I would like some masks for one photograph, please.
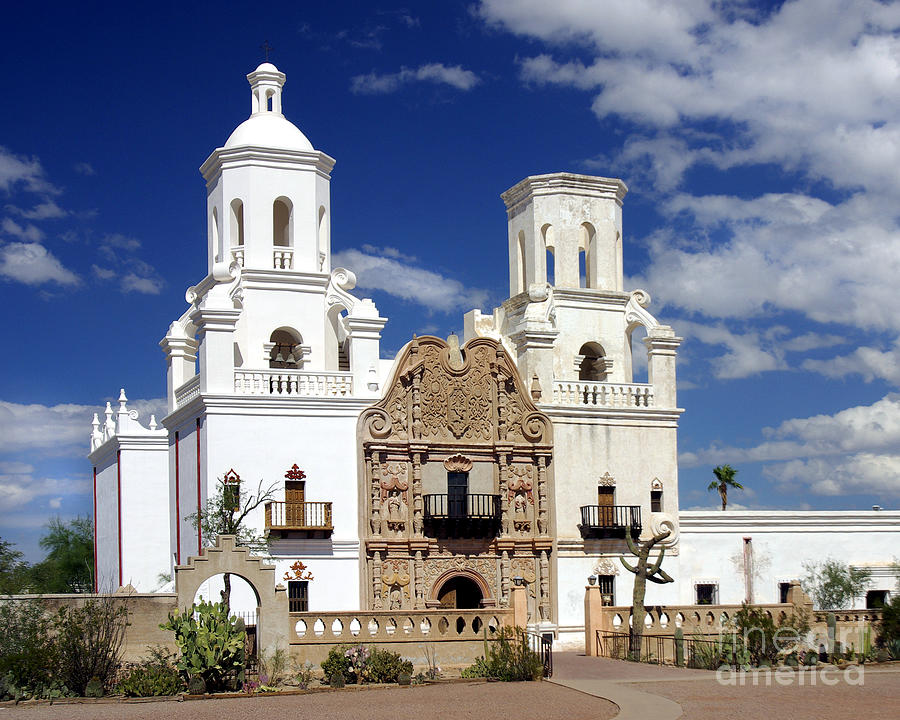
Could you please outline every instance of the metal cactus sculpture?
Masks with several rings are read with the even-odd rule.
[[[630,565],[624,557],[620,558],[624,567],[635,575],[632,610],[632,625],[630,633],[630,656],[632,660],[639,661],[646,614],[644,602],[647,580],[659,584],[664,584],[674,582],[673,578],[660,568],[665,554],[665,547],[660,548],[660,554],[651,565],[649,556],[654,546],[668,538],[672,531],[667,530],[638,545],[631,536],[631,527],[627,527],[625,536],[628,548],[638,559],[636,566]]]

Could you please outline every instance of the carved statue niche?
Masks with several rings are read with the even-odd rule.
[[[407,492],[409,485],[407,467],[405,463],[395,462],[384,464],[381,469],[381,479],[380,483],[381,515],[389,531],[398,534],[405,532],[408,513]]]
[[[507,483],[507,489],[508,499],[512,505],[513,513],[513,527],[519,534],[526,534],[531,532],[531,526],[532,508],[534,504],[533,487],[534,467],[530,465],[516,464],[509,467],[509,474],[510,478]]]
[[[401,559],[390,559],[383,562],[381,579],[382,583],[382,603],[386,610],[400,610],[409,607],[409,585],[411,580],[408,569],[408,561]]]

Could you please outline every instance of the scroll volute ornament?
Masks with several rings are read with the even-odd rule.
[[[444,468],[449,472],[470,472],[473,466],[473,462],[467,457],[460,454],[456,454],[445,459],[443,463]]]

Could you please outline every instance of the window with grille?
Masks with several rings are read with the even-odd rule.
[[[713,605],[718,603],[718,585],[710,583],[703,583],[695,585],[696,593],[696,604],[701,605]]]
[[[308,612],[308,581],[295,580],[288,583],[289,612]]]
[[[615,605],[615,576],[611,575],[598,575],[598,584],[603,600],[604,605]]]
[[[662,512],[662,490],[651,490],[651,512]]]

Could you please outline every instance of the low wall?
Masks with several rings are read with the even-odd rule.
[[[147,655],[148,646],[162,646],[168,648],[171,653],[176,651],[173,633],[159,629],[159,625],[167,621],[169,612],[176,608],[176,594],[148,593],[128,594],[67,594],[19,595],[3,597],[2,602],[37,601],[44,605],[48,612],[55,613],[63,606],[80,607],[90,599],[112,598],[116,604],[122,604],[128,609],[128,626],[126,630],[123,651],[123,660],[127,662],[137,660]]]
[[[328,613],[305,612],[289,614],[289,639],[291,656],[298,663],[309,661],[317,665],[325,659],[331,646],[344,643],[371,645],[390,650],[410,660],[419,668],[427,665],[426,651],[434,651],[437,663],[440,667],[469,665],[479,656],[485,654],[484,641],[496,637],[501,627],[514,625],[514,609],[494,609],[485,610],[427,610],[396,612],[390,611],[375,611]]]

